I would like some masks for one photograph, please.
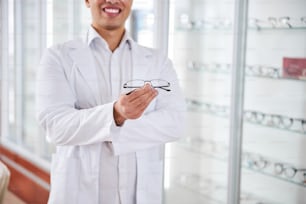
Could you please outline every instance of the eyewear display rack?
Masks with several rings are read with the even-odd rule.
[[[244,76],[243,110],[240,116],[243,125],[239,128],[242,133],[240,188],[240,203],[303,203],[306,199],[306,163],[304,157],[306,149],[302,147],[306,144],[306,113],[305,108],[306,96],[305,92],[306,82],[304,77],[295,75],[287,76],[284,64],[284,58],[306,59],[306,15],[304,11],[306,7],[306,2],[302,0],[249,0],[246,23],[247,40],[245,53],[233,53],[233,43],[235,35],[235,4],[239,1],[227,0],[214,1],[210,0],[193,0],[191,1],[170,1],[170,20],[169,53],[174,62],[186,98],[187,110],[187,127],[183,138],[179,142],[166,146],[165,179],[165,203],[175,203],[179,204],[188,203],[228,203],[228,196],[232,184],[228,182],[230,155],[231,102],[233,97],[232,88],[233,80],[232,71],[238,68],[233,65],[233,55],[244,55],[246,60],[243,66]]]

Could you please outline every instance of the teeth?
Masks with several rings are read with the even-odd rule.
[[[110,13],[119,13],[119,9],[115,9],[105,8],[105,12]]]

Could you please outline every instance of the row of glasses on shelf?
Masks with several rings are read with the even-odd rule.
[[[294,165],[282,162],[267,158],[261,155],[244,151],[243,150],[242,157],[242,163],[243,167],[253,170],[266,173],[266,174],[292,182],[306,187],[306,168],[298,168]],[[210,157],[216,159],[220,160],[227,161],[228,155],[228,146],[222,142],[202,138],[201,136],[194,136],[190,137],[186,137],[179,142],[184,146],[190,151],[196,152]]]
[[[228,29],[232,27],[232,20],[230,19],[224,18],[220,18],[202,19],[194,20],[190,18],[188,14],[181,14],[179,18],[180,28],[189,30],[193,30],[212,29],[216,29],[220,28],[224,29]]]
[[[205,139],[199,136],[196,136],[192,137],[187,137],[180,140],[180,144],[184,147],[185,147],[190,151],[191,151],[209,156],[219,160],[225,160],[227,157],[227,149],[228,149],[227,145],[222,142],[212,141],[214,140]]]
[[[276,128],[306,134],[306,119],[300,118],[295,118],[283,115],[266,113],[260,111],[248,110],[244,110],[244,121],[254,124],[262,125],[264,126]],[[223,117],[228,117],[230,113],[230,108],[227,106],[220,105],[204,102],[198,100],[192,99],[186,99],[186,103],[189,110],[194,111],[199,111]]]
[[[277,161],[273,161],[272,159],[266,158],[260,155],[247,152],[244,152],[242,156],[242,165],[247,168],[253,170],[262,172],[291,182],[299,184],[306,187],[306,168],[298,168],[291,164],[281,162]]]
[[[187,64],[187,69],[191,71],[196,71],[216,73],[221,73],[228,74],[230,73],[232,69],[232,65],[227,63],[205,63],[193,61],[188,61]],[[246,65],[245,68],[245,73],[247,76],[256,77],[278,78],[282,78],[282,72],[280,68],[272,67],[273,66],[259,65]]]
[[[271,28],[275,29],[280,28],[295,28],[306,27],[306,16],[303,16],[299,18],[294,18],[287,16],[283,16],[281,17],[268,17],[267,19],[261,20],[263,19],[253,18],[249,18],[249,26],[250,26],[259,30],[263,28]]]
[[[254,28],[258,30],[267,28],[271,29],[276,29],[280,28],[281,29],[286,28],[290,29],[297,28],[306,28],[306,16],[298,17],[293,17],[287,16],[275,17],[271,16],[264,19],[262,19],[251,17],[248,20],[248,28]],[[226,18],[215,18],[199,19],[195,20],[191,18],[188,14],[184,13],[179,16],[179,26],[181,29],[192,30],[218,29],[230,29],[233,27],[233,23],[232,19]]]
[[[212,180],[204,178],[197,174],[187,173],[182,173],[174,180],[178,183],[177,184],[191,191],[201,194],[204,198],[205,200],[209,199],[209,201],[213,201],[218,203],[222,203],[225,201],[226,195],[226,188],[222,185],[218,184]],[[216,192],[219,196],[213,196]]]
[[[256,124],[279,128],[280,129],[292,130],[304,133],[306,133],[306,120],[301,118],[294,118],[282,115],[265,113],[258,111],[253,111],[247,110],[245,111],[244,112],[244,117],[245,121]]]
[[[224,117],[228,117],[230,113],[230,109],[226,106],[215,104],[204,102],[198,100],[192,99],[187,99],[189,98],[185,99],[188,109],[188,110],[195,111],[199,111],[215,115]]]

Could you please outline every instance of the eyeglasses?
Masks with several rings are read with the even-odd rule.
[[[186,99],[186,103],[187,105],[190,110],[198,110],[209,113],[210,114],[219,115],[217,116],[225,117],[229,116],[229,112],[230,110],[228,107],[220,105],[211,104],[207,103],[192,99]]]
[[[251,76],[257,76],[273,78],[279,78],[280,76],[280,69],[273,67],[257,65],[247,65],[246,68],[246,75]]]
[[[231,65],[229,64],[222,64],[218,63],[206,64],[199,62],[193,61],[189,61],[187,64],[187,69],[197,71],[202,71],[223,73],[229,73],[231,70]]]
[[[196,29],[194,30],[206,29],[229,28],[233,27],[232,26],[232,23],[230,19],[215,18],[213,19],[191,19],[189,15],[185,14],[181,14],[179,18],[179,22],[182,28],[187,29]]]
[[[129,81],[125,83],[124,82],[123,88],[140,88],[144,86],[147,83],[152,84],[150,85],[154,88],[158,88],[167,91],[172,91],[168,88],[170,87],[170,83],[162,79],[144,80],[136,79],[134,80]]]
[[[268,17],[268,20],[271,24],[273,28],[275,28],[279,25],[278,24],[277,18],[273,17]]]
[[[286,16],[285,17],[281,17],[279,18],[279,22],[284,25],[286,25],[290,28],[292,28],[292,25],[290,23],[290,17]]]
[[[275,163],[274,166],[274,171],[276,175],[283,175],[289,179],[293,179],[299,173],[301,173],[300,178],[297,179],[304,184],[306,184],[306,169],[298,169],[292,166],[280,163]]]
[[[215,141],[202,138],[198,136],[196,137],[187,137],[182,140],[181,139],[181,144],[186,145],[192,150],[197,152],[213,156],[220,158],[226,158],[227,156],[227,146],[223,143],[222,143]]]
[[[280,175],[285,175],[286,177],[291,179],[294,178],[297,173],[300,172],[302,173],[304,178],[303,179],[303,183],[306,183],[306,169],[298,169],[292,166],[280,163],[275,163],[274,166],[274,170],[275,174]]]
[[[264,158],[261,156],[257,155],[253,155],[249,153],[244,153],[243,155],[243,159],[245,160],[248,167],[256,170],[262,170],[267,167],[270,163]]]

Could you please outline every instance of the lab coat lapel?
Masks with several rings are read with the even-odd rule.
[[[140,46],[135,43],[134,42],[132,46],[133,74],[132,78],[135,79],[139,79],[146,80],[150,79],[148,75],[150,68],[153,64],[152,59],[152,53],[147,50],[149,49],[146,49]]]
[[[70,55],[77,68],[90,88],[90,90],[87,90],[92,94],[96,104],[99,104],[99,102],[98,81],[96,71],[96,65],[95,63],[89,47],[84,43],[83,42],[81,46],[79,45],[74,48],[76,49],[71,50]]]

